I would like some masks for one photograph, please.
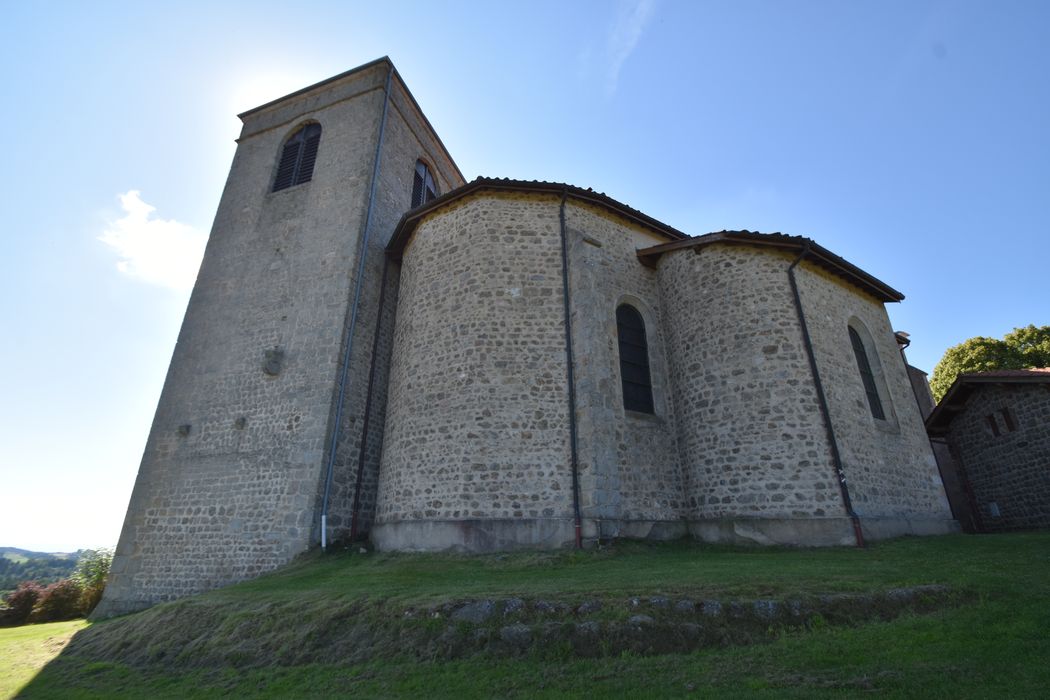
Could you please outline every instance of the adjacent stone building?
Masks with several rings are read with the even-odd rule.
[[[994,371],[959,375],[926,422],[931,436],[945,439],[955,463],[959,478],[968,496],[978,532],[996,532],[1050,527],[1050,368]]]
[[[953,531],[955,527],[884,305],[904,298],[892,288],[806,238],[739,231],[691,237],[600,193],[558,183],[464,178],[388,59],[381,59],[240,115],[244,126],[143,457],[100,615],[117,614],[258,575],[321,543],[369,535],[379,549],[494,549],[580,545],[610,537],[672,538],[688,534],[705,540],[812,545],[853,544],[866,538]]]

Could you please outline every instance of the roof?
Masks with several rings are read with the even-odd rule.
[[[976,390],[985,385],[1050,384],[1050,368],[1031,368],[1016,370],[1001,370],[973,373],[964,373],[959,375],[926,421],[926,427],[929,435],[940,436],[946,434],[954,417],[965,410],[968,399]]]
[[[780,233],[763,233],[744,231],[721,231],[640,250],[636,253],[643,263],[653,267],[662,254],[684,248],[692,248],[698,251],[707,245],[718,244],[764,246],[805,254],[805,259],[820,266],[829,272],[864,290],[884,302],[898,302],[904,299],[904,295],[890,286],[808,238],[801,236],[793,236]]]
[[[446,205],[481,191],[549,194],[567,197],[602,207],[673,241],[690,240],[688,235],[672,227],[602,193],[558,182],[516,180],[504,178],[491,178],[479,177],[465,185],[450,191],[406,213],[399,222],[387,247],[387,253],[395,259],[399,259],[417,226],[430,213]]]
[[[388,56],[384,56],[329,78],[300,89],[286,95],[245,111],[237,115],[242,121],[249,116],[290,99],[296,98],[344,79],[352,75],[383,65],[387,66],[400,83],[411,103],[435,139],[461,180],[466,179],[427,117]]]

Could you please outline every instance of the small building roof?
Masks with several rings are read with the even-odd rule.
[[[969,397],[982,386],[989,385],[1034,384],[1050,384],[1050,368],[1032,368],[1016,370],[1000,370],[972,373],[961,373],[957,378],[926,421],[927,432],[932,436],[942,436],[946,434],[954,417],[965,410]]]

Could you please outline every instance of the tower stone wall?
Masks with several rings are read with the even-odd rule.
[[[426,158],[442,188],[460,186],[463,178],[385,58],[242,115],[243,129],[163,389],[113,563],[111,578],[97,613],[102,618],[249,578],[280,566],[317,542],[340,384],[345,386],[341,425],[329,499],[333,538],[346,534],[352,500],[348,491],[354,482],[376,322],[383,249],[401,214],[409,208],[415,160]],[[322,134],[311,181],[274,192],[273,183],[283,145],[302,125],[320,123]],[[381,439],[386,366],[379,361],[379,389],[372,398],[377,411],[364,461],[373,489]],[[361,255],[365,262],[349,369],[341,382]],[[372,198],[372,180],[382,133],[377,196]],[[396,274],[388,280],[389,293],[396,300]],[[375,507],[367,493],[361,508]],[[388,84],[391,97],[383,118]]]

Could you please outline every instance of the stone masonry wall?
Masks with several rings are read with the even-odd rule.
[[[476,194],[454,202],[420,222],[399,266],[386,260],[384,248],[409,204],[415,162],[424,159],[444,192],[463,184],[463,178],[398,78],[393,76],[370,220],[367,213],[390,64],[382,61],[246,114],[239,144],[167,377],[123,528],[100,616],[118,614],[258,575],[286,563],[317,541],[332,435],[337,436],[327,535],[334,540],[349,534],[356,475],[363,475],[357,524],[389,548],[555,546],[571,541],[572,506],[558,197],[547,194]],[[843,510],[785,272],[792,256],[766,249],[720,245],[665,253],[654,272],[639,263],[634,252],[665,239],[604,209],[570,199],[566,205],[584,536],[675,536],[688,520],[748,519],[842,520]],[[805,263],[797,271],[857,511],[865,518],[944,519],[947,508],[882,304]],[[645,319],[656,415],[623,411],[614,312],[622,302],[634,306]],[[300,126],[314,120],[324,128],[312,181],[270,193],[282,145]],[[847,323],[865,329],[888,419],[871,420],[846,332]],[[336,421],[344,353],[350,349],[341,419]],[[359,305],[353,305],[360,260],[364,262]],[[380,308],[382,270],[388,269],[385,306]],[[373,397],[365,401],[373,368]]]
[[[357,472],[362,469],[359,502],[358,533],[362,535],[368,532],[374,519],[385,415],[390,356],[398,292],[399,266],[387,262],[384,250],[401,216],[410,208],[413,177],[417,160],[422,159],[427,163],[442,193],[464,184],[461,175],[415,106],[403,85],[396,78],[392,81],[390,101],[380,156],[379,179],[377,184],[367,245],[363,283],[351,348],[351,357],[328,511],[329,538],[336,540],[349,535]],[[366,406],[370,373],[373,361],[372,352],[377,322],[380,336],[376,363],[371,406]],[[387,291],[381,320],[379,306],[383,265],[388,265]],[[370,411],[364,462],[359,467],[366,409]],[[346,325],[350,324],[352,297],[347,300]],[[356,268],[348,272],[356,276]]]
[[[571,491],[558,229],[558,202],[554,198],[538,206],[534,198],[496,196],[468,199],[421,222],[403,257],[378,498],[376,536],[407,522],[549,521],[561,526],[571,521]],[[442,547],[440,542],[401,542],[401,548]]]
[[[883,518],[951,521],[950,509],[906,369],[883,303],[805,261],[796,273],[808,325],[832,419],[855,512],[863,519]],[[852,323],[864,341],[886,417],[883,421],[873,417],[864,389],[847,329]]]
[[[206,252],[172,360],[125,521],[100,615],[116,614],[248,578],[285,563],[310,545],[316,508],[348,296],[367,195],[382,100],[383,66],[351,75],[322,92],[303,95],[247,116]],[[283,141],[309,119],[321,123],[323,131],[312,181],[273,194],[270,190]]]
[[[727,518],[840,518],[845,515],[786,273],[792,258],[778,252],[743,246],[713,245],[696,251],[689,248],[663,255],[658,264],[678,420],[680,456],[686,476],[688,518],[700,520]]]
[[[666,242],[666,238],[613,216],[600,209],[569,199],[565,210],[570,244],[570,287],[576,376],[581,508],[587,538],[597,534],[600,525],[602,536],[673,536],[682,534],[683,480],[677,453],[674,412],[670,395],[668,362],[665,350],[664,326],[656,271],[640,264],[635,250]],[[621,303],[629,303],[641,313],[645,321],[655,405],[654,416],[624,410],[619,369],[616,310]]]
[[[952,452],[970,485],[976,502],[981,530],[990,532],[1050,527],[1050,384],[1033,385],[979,386],[969,398],[965,409],[952,420],[948,440]],[[1013,419],[1015,430],[1009,430],[1001,412],[1005,408]],[[994,435],[987,416],[996,419],[1000,435]],[[991,503],[998,505],[999,516],[992,515]]]

